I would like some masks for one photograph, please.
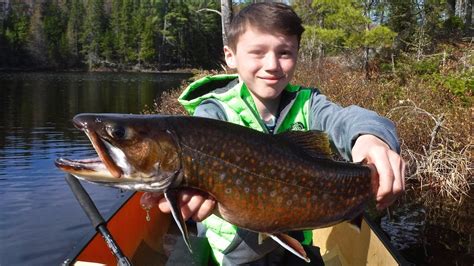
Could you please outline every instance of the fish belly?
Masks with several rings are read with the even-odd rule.
[[[301,160],[279,160],[275,158],[251,159],[262,157],[241,155],[242,158],[221,158],[219,154],[209,155],[201,152],[191,151],[184,158],[186,186],[194,187],[209,193],[218,201],[218,208],[222,218],[239,227],[254,231],[271,233],[302,229],[325,227],[349,219],[361,212],[371,196],[370,181],[370,173],[363,168],[353,167],[353,164],[343,164],[347,169],[341,168],[339,164],[327,166],[313,167],[318,163]]]

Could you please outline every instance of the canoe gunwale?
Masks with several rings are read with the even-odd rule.
[[[61,265],[71,265],[77,258],[88,246],[93,240],[96,234],[98,234],[95,228],[91,228],[75,245],[67,254],[64,259]],[[112,207],[110,212],[104,218],[107,224],[126,204],[137,192],[125,192],[130,194],[126,195],[122,198],[120,198],[118,202]]]
[[[407,261],[390,241],[386,234],[383,232],[382,228],[378,225],[369,217],[367,213],[364,212],[363,217],[365,221],[370,228],[380,240],[381,242],[384,246],[390,253],[397,262],[399,265],[406,266],[414,265],[414,264]]]

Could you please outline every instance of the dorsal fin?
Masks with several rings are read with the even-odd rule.
[[[332,154],[329,139],[327,134],[321,131],[317,130],[312,130],[310,131],[290,131],[278,134],[276,137],[281,138],[297,146],[304,152],[310,156],[314,158],[322,158],[326,159],[331,158]]]

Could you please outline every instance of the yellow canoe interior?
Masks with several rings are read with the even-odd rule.
[[[313,230],[313,245],[320,247],[321,254],[326,266],[355,265],[383,265],[390,266],[399,264],[395,258],[379,237],[371,228],[364,219],[360,231],[346,222],[327,228]]]
[[[166,241],[163,236],[175,227],[170,216],[159,212],[157,207],[149,212],[149,221],[147,221],[147,214],[139,205],[141,193],[135,193],[109,218],[107,227],[125,255],[130,259],[133,265],[165,265],[167,260],[166,252],[164,247]],[[347,223],[342,223],[332,227],[314,230],[314,245],[319,246],[326,265],[330,266],[349,265],[395,265],[404,264],[397,260],[387,244],[382,241],[379,236],[364,219],[360,232]],[[116,260],[99,234],[91,234],[91,237],[84,239],[68,257],[65,262],[66,265],[117,265]]]

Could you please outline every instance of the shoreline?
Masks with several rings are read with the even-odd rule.
[[[22,73],[32,72],[30,73],[37,72],[51,72],[64,73],[68,72],[85,73],[146,73],[165,74],[169,73],[174,74],[194,74],[202,72],[202,70],[193,68],[181,68],[161,70],[147,69],[122,69],[102,68],[98,68],[90,70],[84,69],[73,68],[69,69],[45,68],[0,68],[0,73],[17,73],[24,72]]]

